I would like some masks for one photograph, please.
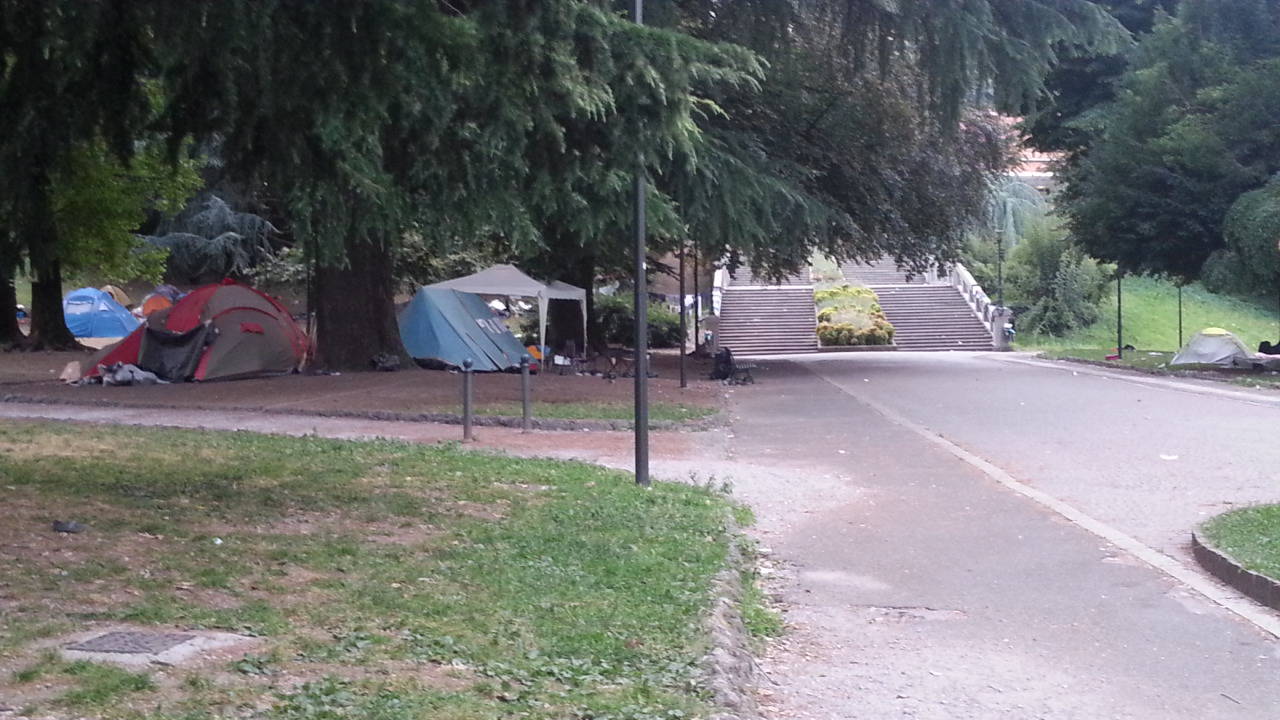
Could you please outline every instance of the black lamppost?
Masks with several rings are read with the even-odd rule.
[[[635,335],[634,341],[635,357],[633,365],[635,376],[634,405],[635,461],[635,480],[638,485],[646,486],[650,485],[648,447],[648,399],[647,395],[648,363],[647,341],[648,323],[647,315],[648,297],[646,280],[645,173],[643,153],[638,153],[634,187],[634,291]],[[633,0],[632,19],[637,25],[643,24],[643,0]]]

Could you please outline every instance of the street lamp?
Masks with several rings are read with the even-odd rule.
[[[635,482],[641,486],[649,486],[648,427],[648,363],[647,340],[648,320],[647,316],[648,298],[646,279],[645,174],[643,153],[637,153],[634,186],[634,292],[635,332],[634,345],[635,357],[633,365],[635,373],[634,408],[635,457]],[[643,25],[643,0],[633,0],[632,19],[638,25]]]

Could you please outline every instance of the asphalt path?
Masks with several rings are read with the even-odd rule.
[[[727,462],[759,471],[734,478],[738,494],[757,509],[760,537],[781,570],[773,586],[785,602],[792,632],[766,656],[762,703],[767,716],[783,718],[1280,718],[1280,653],[1268,613],[1220,590],[1195,569],[1185,548],[1191,530],[1206,517],[1239,504],[1280,499],[1280,484],[1266,477],[1280,458],[1274,439],[1280,405],[1051,367],[1009,362],[999,356],[887,353],[812,357],[791,362],[763,360],[759,384],[735,391]]]

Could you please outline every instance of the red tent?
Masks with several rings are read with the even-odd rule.
[[[171,307],[150,314],[143,325],[118,343],[108,347],[87,363],[85,377],[98,376],[98,366],[120,362],[131,363],[171,381],[208,380],[292,372],[302,364],[309,348],[309,340],[282,305],[267,295],[251,287],[228,279],[219,284],[203,286],[189,293]]]

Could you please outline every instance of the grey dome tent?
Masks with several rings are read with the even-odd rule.
[[[1192,364],[1208,364],[1226,367],[1249,367],[1253,362],[1253,355],[1238,337],[1225,329],[1217,328],[1205,328],[1194,335],[1170,362],[1170,366]]]
[[[549,300],[576,300],[580,304],[583,321],[583,347],[586,347],[587,330],[586,325],[586,290],[558,281],[548,284],[540,283],[511,264],[498,264],[470,275],[436,283],[426,287],[448,289],[488,296],[536,298],[539,315],[539,347],[545,346],[546,315]]]

